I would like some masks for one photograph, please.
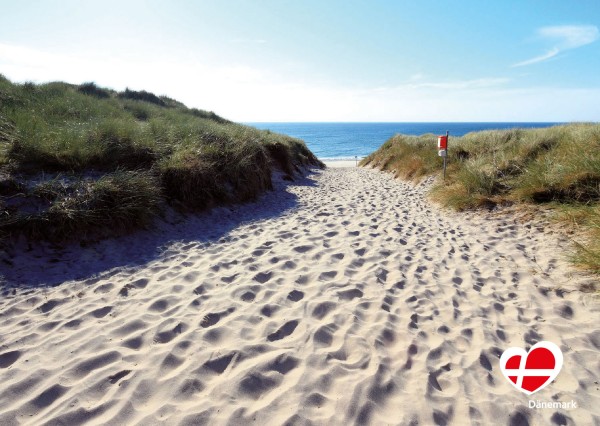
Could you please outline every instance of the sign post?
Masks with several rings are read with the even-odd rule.
[[[438,136],[438,155],[442,157],[443,157],[443,177],[445,181],[447,162],[448,143],[449,135],[449,131],[447,131],[445,136]]]

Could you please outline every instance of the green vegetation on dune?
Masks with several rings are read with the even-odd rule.
[[[461,137],[450,138],[449,147],[449,158],[446,181],[439,177],[431,192],[432,198],[443,205],[459,210],[510,204],[544,205],[555,209],[560,220],[581,231],[583,241],[576,242],[577,249],[573,257],[574,262],[600,274],[600,124],[571,124],[538,129],[518,129],[474,132]],[[414,180],[427,176],[440,174],[442,161],[437,155],[437,138],[433,135],[414,136],[396,135],[387,141],[376,151],[362,161],[361,165],[369,165],[392,172],[399,178]]]
[[[272,187],[271,172],[277,168],[292,176],[303,166],[323,166],[301,140],[230,122],[214,113],[187,107],[178,101],[144,91],[127,90],[118,92],[87,83],[78,86],[60,82],[37,85],[31,83],[15,84],[0,75],[0,238],[23,233],[32,238],[59,240],[90,233],[118,233],[147,225],[166,202],[183,209],[203,209],[217,205],[251,200]]]

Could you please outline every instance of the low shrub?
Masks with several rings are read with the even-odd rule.
[[[95,83],[91,82],[87,82],[80,85],[77,90],[82,93],[88,95],[101,99],[110,97],[110,93],[106,90],[98,87]]]
[[[150,172],[118,171],[103,176],[96,180],[87,179],[65,184],[58,180],[42,183],[32,190],[29,196],[41,198],[43,202],[38,204],[46,207],[34,213],[11,212],[5,208],[5,216],[0,218],[0,235],[24,234],[31,239],[46,239],[52,241],[62,241],[71,239],[75,236],[85,238],[91,235],[117,235],[141,227],[147,226],[158,212],[163,198],[156,178]]]
[[[119,92],[117,96],[122,99],[129,99],[143,101],[155,104],[161,106],[165,107],[167,105],[166,102],[154,94],[143,90],[141,91],[136,91],[126,88],[125,92]]]

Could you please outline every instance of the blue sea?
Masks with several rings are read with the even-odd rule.
[[[309,148],[318,158],[325,160],[362,158],[379,148],[387,139],[398,133],[410,135],[419,135],[430,133],[441,135],[449,131],[450,136],[461,136],[474,131],[497,129],[549,127],[560,123],[511,123],[507,122],[439,123],[434,122],[422,123],[283,123],[262,123],[246,123],[260,129],[267,129],[277,133],[281,133],[304,140]]]

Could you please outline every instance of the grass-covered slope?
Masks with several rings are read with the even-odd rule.
[[[117,233],[147,225],[166,202],[184,209],[202,209],[221,204],[251,200],[272,187],[271,173],[275,167],[291,175],[307,165],[323,166],[300,140],[230,122],[211,112],[188,108],[175,100],[143,91],[116,92],[88,83],[78,86],[59,82],[37,85],[29,83],[15,84],[0,75],[0,239],[23,233],[29,237],[59,240],[101,232]]]
[[[518,203],[543,204],[556,209],[558,216],[567,223],[584,231],[584,241],[578,245],[578,250],[573,261],[600,273],[600,124],[572,124],[539,129],[520,129],[474,132],[458,138],[450,137],[447,175],[445,183],[440,176],[432,190],[431,197],[444,205],[458,210]],[[363,160],[362,165],[369,165],[394,172],[397,177],[413,180],[432,175],[439,175],[442,169],[442,160],[437,154],[437,137],[433,135],[413,136],[396,135],[387,141],[375,152]]]

